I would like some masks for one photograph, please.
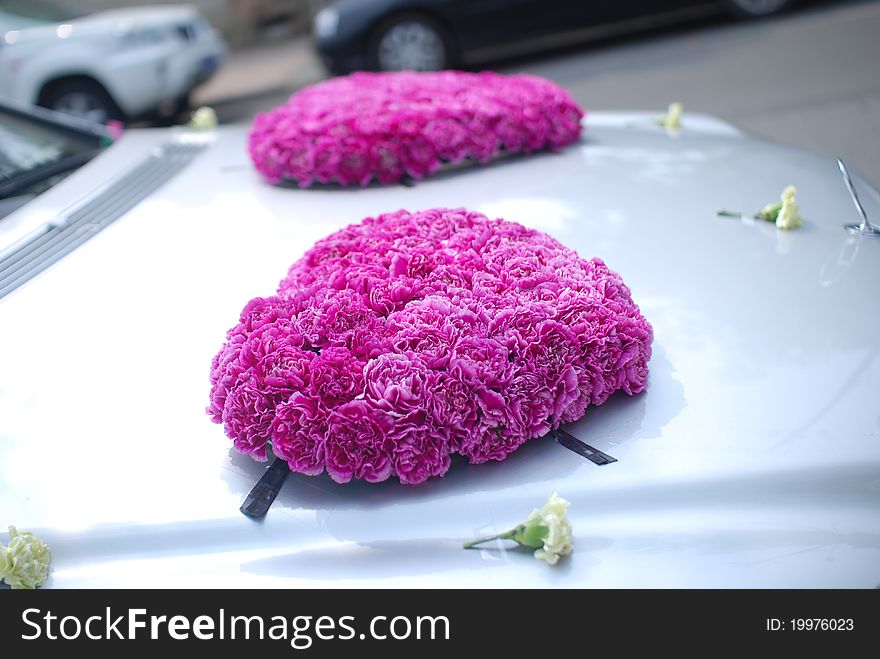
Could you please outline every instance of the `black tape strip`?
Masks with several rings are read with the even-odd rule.
[[[280,458],[276,458],[274,462],[267,468],[263,475],[248,494],[240,509],[243,514],[251,518],[260,518],[265,516],[278,494],[290,472],[287,462]]]
[[[603,465],[612,463],[617,461],[617,459],[589,445],[573,436],[565,431],[560,429],[555,431],[556,439],[561,445],[598,465]]]

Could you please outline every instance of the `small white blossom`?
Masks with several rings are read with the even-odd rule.
[[[525,526],[536,525],[547,530],[543,538],[543,546],[535,550],[534,557],[540,560],[544,560],[551,565],[555,565],[561,556],[570,554],[573,548],[572,537],[572,526],[567,517],[567,509],[570,503],[554,492],[550,496],[542,509],[533,511],[525,522]]]
[[[787,230],[794,229],[802,225],[803,221],[796,202],[796,188],[790,184],[783,191],[779,200],[766,205],[753,216],[747,216],[740,213],[726,210],[718,210],[717,215],[724,217],[739,217],[743,219],[756,219],[774,223],[778,229]]]
[[[10,542],[6,547],[0,546],[0,580],[4,580],[12,589],[34,589],[43,584],[48,576],[50,557],[48,546],[30,532],[18,532],[14,526],[9,527]]]
[[[801,226],[803,221],[795,200],[796,190],[794,186],[789,185],[783,191],[781,197],[781,207],[775,221],[777,228],[787,230],[793,229]]]
[[[498,539],[511,539],[523,546],[535,549],[533,554],[535,558],[546,561],[549,565],[555,565],[561,556],[570,554],[573,548],[571,524],[567,517],[568,502],[553,491],[542,508],[533,510],[524,522],[511,530],[494,536],[478,539],[465,543],[464,547],[469,548],[481,543]]]
[[[214,109],[208,106],[202,106],[195,111],[187,125],[188,128],[199,131],[205,131],[214,130],[218,124],[218,118]]]
[[[658,120],[659,124],[669,130],[678,130],[681,126],[681,122],[683,111],[683,104],[679,102],[674,102],[669,105],[666,115]]]

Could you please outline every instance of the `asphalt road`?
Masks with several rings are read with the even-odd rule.
[[[524,71],[544,76],[565,86],[589,110],[661,110],[671,101],[682,101],[686,110],[710,113],[727,120],[751,134],[844,158],[850,166],[880,187],[880,1],[840,0],[811,5],[775,18],[758,21],[732,21],[720,17],[545,54],[497,63],[485,67],[507,72]],[[305,38],[233,54],[225,70],[196,96],[196,102],[213,104],[223,121],[249,120],[255,113],[281,103],[294,89],[327,76]]]

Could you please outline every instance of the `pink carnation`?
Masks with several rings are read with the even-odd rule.
[[[328,427],[327,419],[328,413],[320,398],[296,393],[286,401],[279,404],[276,408],[271,430],[273,451],[277,456],[286,460],[291,470],[308,475],[316,475],[322,473],[325,467],[325,455],[324,448]]]
[[[331,413],[325,447],[327,470],[333,480],[339,483],[345,483],[354,478],[363,479],[369,482],[379,482],[391,477],[393,444],[388,434],[393,427],[393,422],[390,416],[364,400],[358,399],[347,403]]]
[[[589,405],[600,405],[616,390],[635,395],[646,388],[653,333],[622,280],[599,259],[585,260],[544,233],[461,209],[434,209],[418,213],[403,211],[366,219],[320,241],[290,268],[276,296],[249,301],[212,364],[209,415],[224,428],[238,450],[264,460],[268,446],[295,471],[313,476],[326,470],[337,483],[359,478],[375,483],[395,475],[402,483],[415,484],[446,473],[452,454],[462,454],[474,463],[503,459],[523,443],[581,417]]]
[[[381,355],[364,366],[365,395],[377,408],[385,410],[392,416],[402,417],[426,406],[427,402],[434,394],[438,373],[428,368],[423,360],[417,355],[392,353]]]
[[[490,72],[474,73],[447,71],[437,72],[358,73],[317,83],[296,93],[284,105],[256,117],[248,141],[250,156],[256,168],[271,184],[290,179],[304,188],[316,182],[366,186],[373,178],[384,184],[398,182],[405,174],[418,180],[434,172],[444,163],[457,163],[468,158],[483,164],[499,154],[502,149],[510,153],[558,149],[580,138],[583,113],[567,91],[546,79],[524,74],[506,76]]]
[[[425,481],[432,477],[444,476],[450,465],[450,444],[445,432],[428,423],[424,412],[418,412],[396,422],[392,432],[393,448],[392,461],[395,472],[403,484],[417,484]]]
[[[329,347],[324,349],[315,357],[310,366],[310,380],[308,384],[308,391],[316,399],[321,401],[325,405],[330,407],[347,402],[362,392],[364,379],[363,364],[345,348]]]

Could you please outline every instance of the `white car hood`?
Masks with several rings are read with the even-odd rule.
[[[880,444],[878,440],[880,240],[852,237],[841,226],[858,218],[832,159],[748,138],[712,120],[690,116],[678,136],[668,135],[644,115],[589,115],[583,141],[562,151],[439,176],[410,187],[304,190],[268,186],[250,167],[245,150],[246,126],[222,128],[215,142],[177,177],[51,269],[0,302],[0,522],[33,531],[48,543],[53,557],[50,587],[256,586],[873,587],[880,583]],[[319,238],[363,217],[391,210],[463,206],[545,230],[586,257],[599,256],[622,275],[655,331],[649,390],[638,396],[616,395],[567,429],[620,461],[600,468],[551,441],[533,440],[501,464],[455,464],[446,477],[411,488],[397,483],[336,485],[328,477],[291,476],[263,522],[245,518],[237,509],[265,466],[239,455],[206,414],[210,361],[247,299],[271,294],[289,265]],[[461,550],[462,540],[511,528],[553,491],[570,500],[575,553],[552,568],[515,549]],[[0,224],[0,236],[51,217],[174,132],[133,131],[107,153]],[[715,216],[720,207],[754,212],[790,184],[796,185],[806,225],[795,232]],[[867,213],[880,218],[880,194],[856,176]]]

